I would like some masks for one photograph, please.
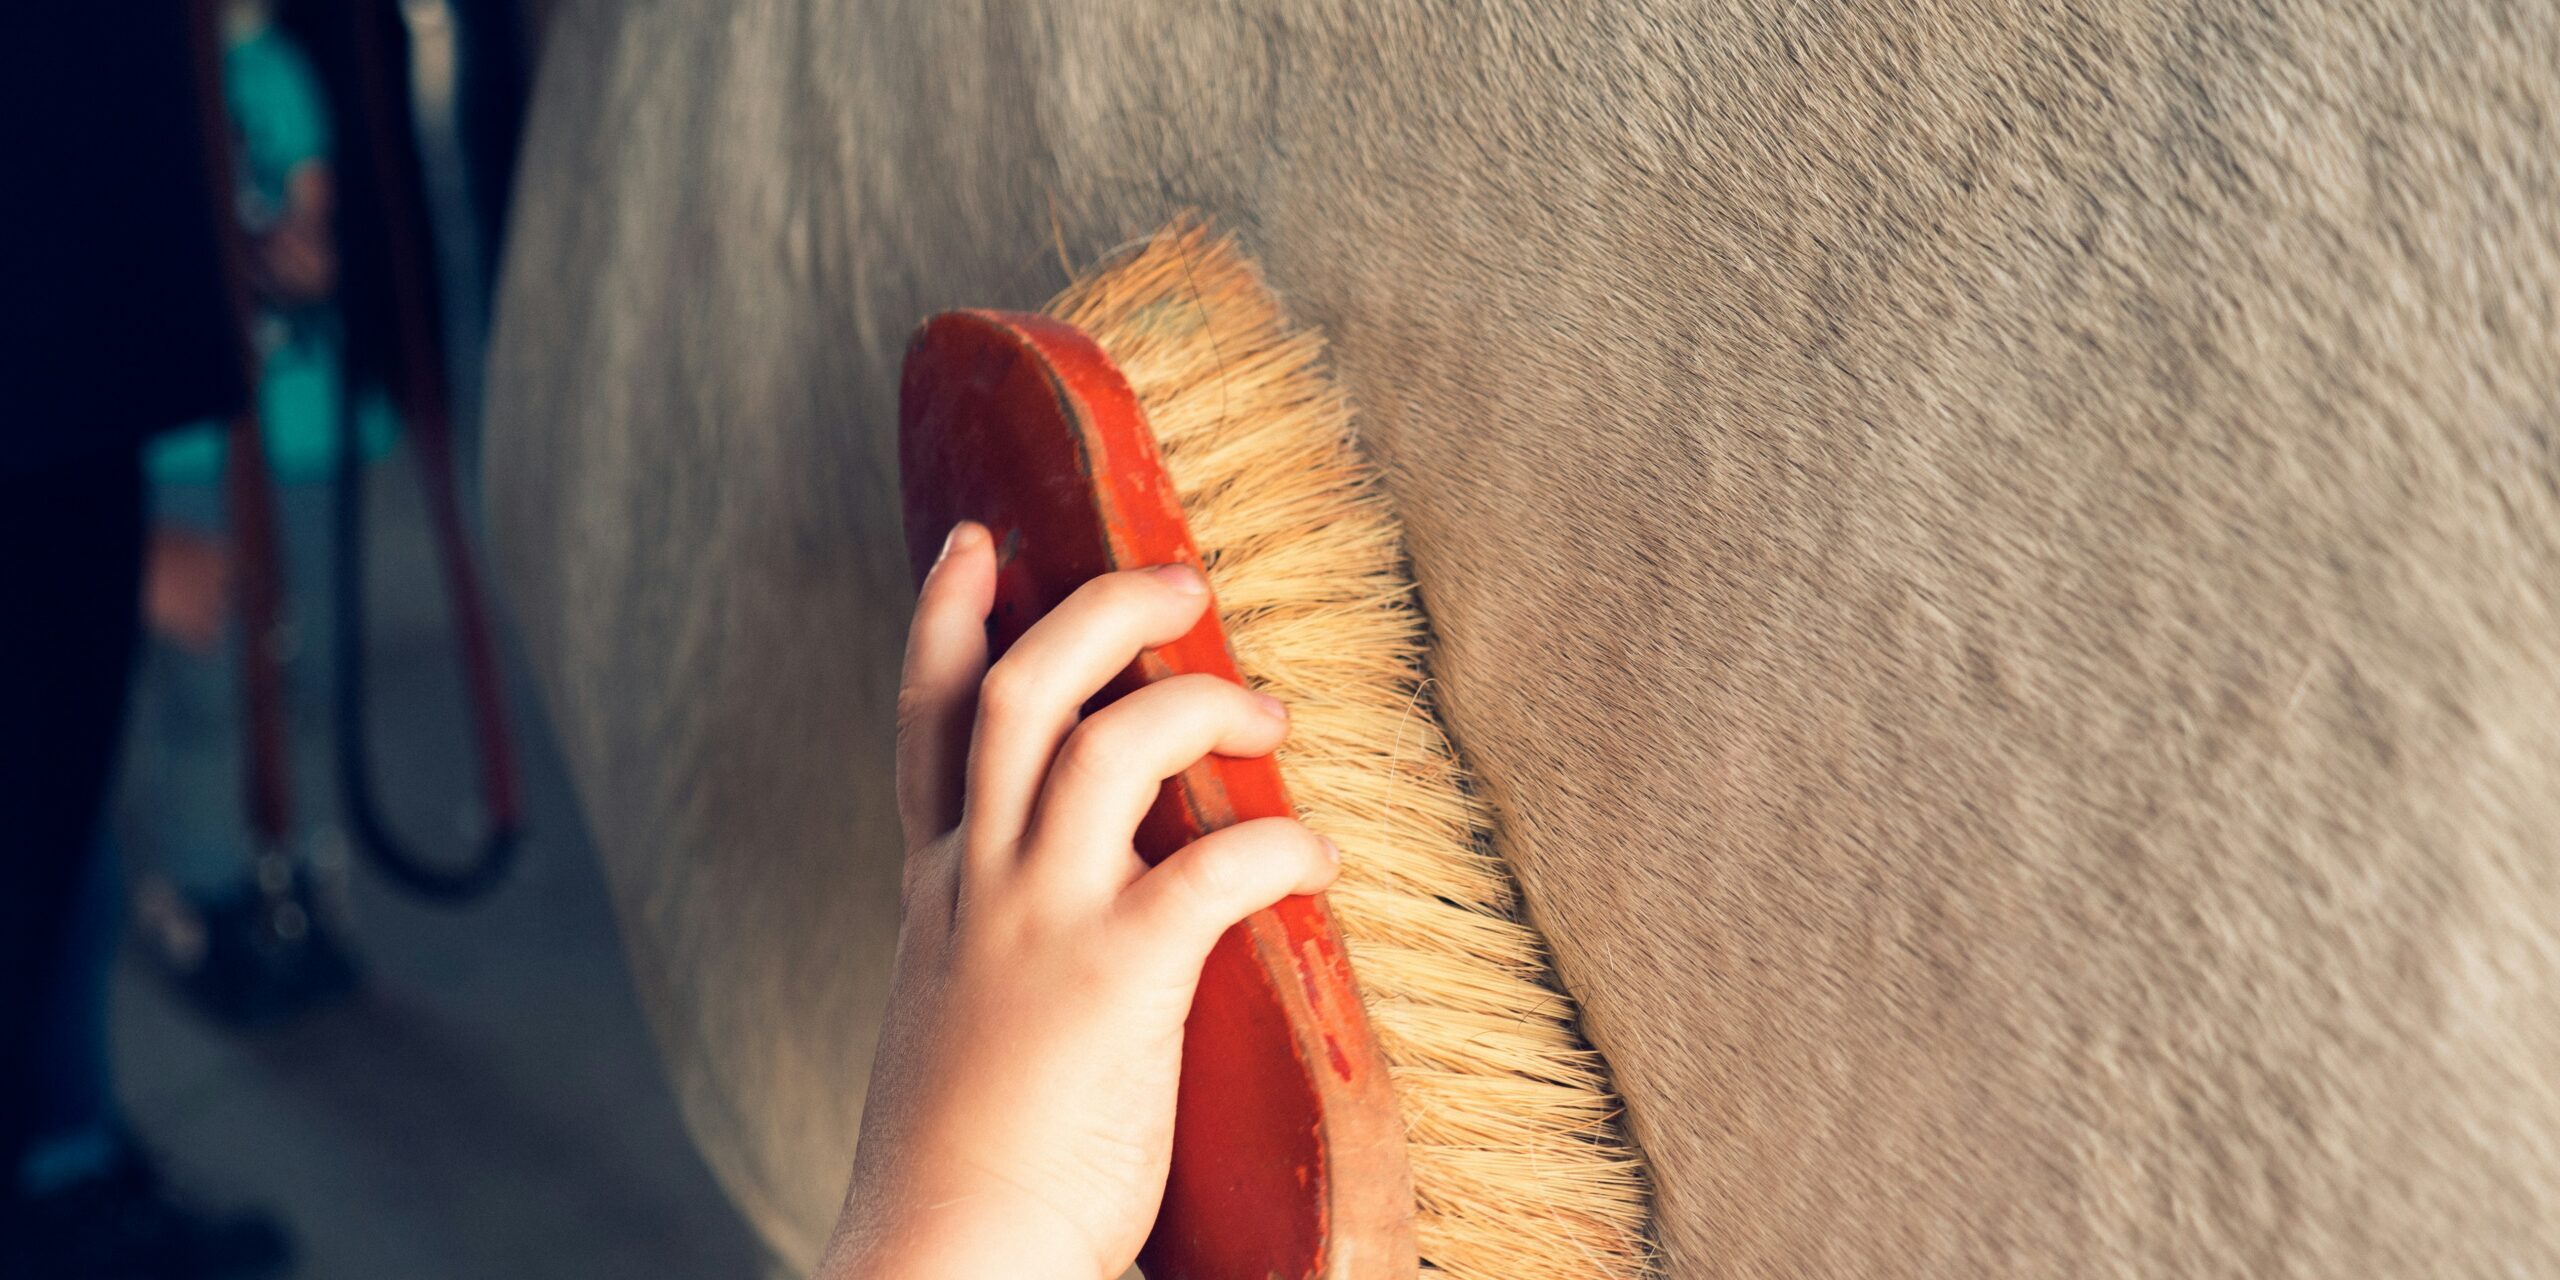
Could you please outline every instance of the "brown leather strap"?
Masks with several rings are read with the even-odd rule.
[[[205,133],[209,191],[234,318],[247,401],[229,425],[223,483],[234,567],[235,599],[242,630],[240,685],[243,710],[245,807],[258,853],[282,850],[292,828],[280,627],[283,588],[275,500],[257,408],[258,367],[251,338],[254,310],[247,266],[248,249],[234,212],[237,200],[232,131],[223,80],[220,0],[191,0],[188,6],[200,117]]]
[[[347,176],[369,184],[381,211],[394,346],[393,388],[414,453],[447,590],[453,634],[470,710],[486,826],[468,862],[435,865],[419,857],[395,835],[374,804],[364,742],[361,629],[347,626],[339,654],[342,680],[341,773],[357,841],[387,875],[417,893],[450,900],[474,898],[496,884],[513,857],[522,827],[522,798],[503,686],[503,674],[462,500],[432,235],[424,192],[411,156],[403,46],[388,27],[399,19],[392,4],[369,0],[348,5],[354,68],[352,87],[364,137],[362,173]],[[360,619],[362,606],[359,440],[351,397],[342,434],[341,502],[348,504],[341,526],[341,609]]]

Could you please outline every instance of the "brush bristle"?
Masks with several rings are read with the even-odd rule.
[[[1541,936],[1520,917],[1511,874],[1494,850],[1491,824],[1434,712],[1423,669],[1427,630],[1405,565],[1400,525],[1355,444],[1352,405],[1328,372],[1321,335],[1291,324],[1255,268],[1231,242],[1186,219],[1075,282],[1047,310],[1091,335],[1128,379],[1156,436],[1212,581],[1223,624],[1247,681],[1290,702],[1294,728],[1279,763],[1304,819],[1340,845],[1344,871],[1329,897],[1393,1078],[1408,1139],[1424,1268],[1457,1280],[1616,1280],[1649,1274],[1647,1182],[1600,1061],[1579,1035],[1574,1004],[1555,980]]]

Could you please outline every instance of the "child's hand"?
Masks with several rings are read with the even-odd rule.
[[[1134,692],[1079,722],[1079,710],[1141,651],[1185,634],[1208,604],[1205,580],[1185,566],[1116,573],[1089,582],[1033,627],[989,670],[984,629],[997,569],[988,532],[969,523],[955,530],[920,592],[900,696],[899,799],[906,836],[905,910],[889,1010],[871,1082],[851,1191],[820,1276],[1109,1280],[1131,1264],[1157,1213],[1167,1175],[1184,1020],[1208,949],[1231,924],[1289,894],[1318,892],[1335,877],[1332,846],[1292,819],[1249,821],[1200,839],[1150,871],[1132,850],[1133,831],[1164,780],[1208,754],[1260,756],[1286,736],[1286,711],[1274,700],[1212,676],[1176,676]]]

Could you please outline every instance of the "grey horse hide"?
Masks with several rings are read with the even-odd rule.
[[[1035,306],[1079,263],[1194,206],[1241,233],[1301,318],[1323,325],[1408,525],[1449,719],[1505,823],[1504,843],[1656,1174],[1670,1275],[2560,1275],[2560,7],[2495,3],[1695,4],[1028,3],[570,0],[547,45],[497,334],[488,472],[501,563],[616,891],[631,959],[693,1129],[721,1178],[789,1266],[812,1259],[842,1192],[896,919],[890,711],[907,591],[892,458],[896,360],[914,323],[949,305]]]

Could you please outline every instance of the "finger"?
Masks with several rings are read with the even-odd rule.
[[[1294,819],[1269,818],[1240,823],[1197,839],[1137,879],[1120,897],[1114,912],[1167,974],[1195,975],[1220,936],[1235,923],[1289,895],[1317,893],[1332,883],[1340,858],[1331,843]]]
[[[910,850],[903,862],[898,947],[902,953],[928,959],[940,956],[947,945],[956,917],[960,860],[957,838],[935,839]]]
[[[907,849],[914,850],[957,825],[963,804],[962,789],[978,687],[987,665],[985,621],[993,601],[995,573],[992,539],[984,527],[966,521],[954,527],[921,588],[911,624],[898,701],[897,795]]]
[[[1259,756],[1274,750],[1288,733],[1287,711],[1278,700],[1209,674],[1186,674],[1148,684],[1084,719],[1064,740],[1043,785],[1025,848],[1051,872],[1116,889],[1125,885],[1135,872],[1128,850],[1136,828],[1165,781],[1208,755]]]
[[[1102,575],[1084,584],[1027,631],[990,669],[980,691],[968,782],[968,820],[973,835],[989,845],[1008,847],[1023,834],[1033,802],[1063,739],[1076,723],[1079,710],[1146,647],[1174,640],[1190,630],[1208,603],[1206,578],[1189,566],[1171,565]]]

